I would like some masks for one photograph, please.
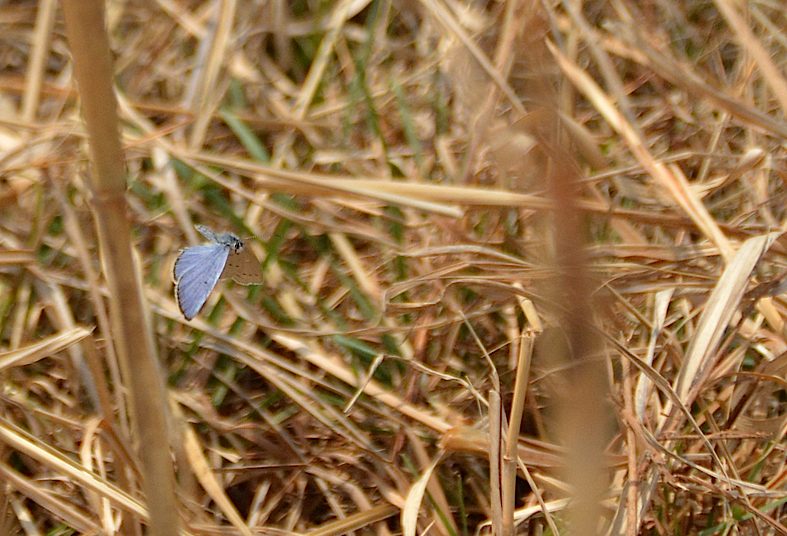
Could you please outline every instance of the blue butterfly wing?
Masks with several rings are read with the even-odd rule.
[[[195,225],[195,228],[208,240],[212,242],[219,243],[218,234],[211,229],[205,226],[201,225]]]
[[[206,260],[216,256],[216,249],[223,247],[215,243],[206,245],[195,246],[182,249],[179,253],[174,265],[173,275],[175,283],[187,272],[197,267],[205,265]]]
[[[174,270],[174,275],[176,283],[175,290],[177,301],[180,309],[186,319],[190,320],[196,316],[202,308],[216,285],[224,269],[229,253],[229,247],[218,244],[211,244],[185,248],[180,254],[175,263]]]

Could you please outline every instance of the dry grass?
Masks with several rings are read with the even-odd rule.
[[[0,448],[1,534],[140,534],[144,524],[163,534],[161,517],[176,510],[186,534],[533,534],[786,534],[787,349],[784,300],[787,107],[787,17],[781,2],[562,2],[311,2],[110,2],[107,14],[127,181],[126,205],[102,195],[102,158],[112,157],[112,104],[80,103],[101,88],[102,74],[79,75],[99,28],[67,37],[60,2],[45,0],[0,5]],[[186,323],[173,300],[171,268],[179,247],[198,242],[194,222],[248,236],[265,272],[265,285],[247,288],[223,283],[196,320]],[[143,377],[145,338],[153,341],[163,379]],[[150,471],[171,449],[177,497],[168,492],[169,468]],[[128,237],[134,241],[136,262],[116,256]],[[96,136],[95,121],[108,121],[109,130]],[[166,381],[168,398],[151,396]]]

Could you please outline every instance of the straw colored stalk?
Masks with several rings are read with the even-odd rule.
[[[93,173],[89,181],[93,196],[93,205],[107,285],[109,290],[113,340],[128,386],[143,475],[143,487],[148,505],[151,534],[170,536],[180,532],[166,423],[167,410],[150,327],[145,311],[138,268],[133,256],[130,223],[127,218],[126,187],[123,155],[120,143],[116,100],[112,86],[112,68],[108,38],[105,29],[103,2],[99,0],[67,0],[63,3],[67,36],[72,50],[75,75],[80,92],[83,112],[89,138]]]
[[[607,477],[604,470],[604,450],[609,434],[605,421],[604,401],[608,395],[604,364],[593,359],[599,347],[592,325],[601,321],[602,313],[592,295],[593,284],[584,237],[587,233],[579,204],[579,170],[568,132],[560,124],[560,106],[546,76],[537,87],[535,101],[541,103],[543,116],[540,131],[544,133],[544,141],[550,160],[545,168],[551,199],[558,210],[551,218],[552,241],[554,245],[553,264],[555,271],[549,290],[564,339],[548,340],[544,347],[544,357],[555,366],[568,366],[565,379],[572,387],[559,394],[559,427],[566,450],[565,480],[571,486],[573,498],[567,519],[571,532],[578,534],[593,534],[597,532],[601,518],[601,501],[608,491]],[[549,73],[550,51],[546,43],[534,50],[538,72]]]

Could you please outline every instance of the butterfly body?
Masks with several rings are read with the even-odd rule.
[[[231,278],[242,285],[261,284],[262,278],[259,261],[241,239],[232,233],[217,233],[206,227],[197,224],[196,229],[211,243],[184,248],[180,253],[174,264],[175,293],[179,308],[187,320],[194,318],[204,306],[208,298],[220,279]]]

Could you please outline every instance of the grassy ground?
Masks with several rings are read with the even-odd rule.
[[[113,64],[101,72],[100,28],[76,32],[62,18],[75,1],[0,4],[0,463],[2,534],[140,534],[142,526],[174,511],[189,534],[610,534],[787,534],[785,259],[785,141],[787,137],[787,17],[781,2],[483,2],[446,0],[326,2],[176,1],[108,3],[107,18]],[[220,283],[198,318],[186,322],[173,299],[172,264],[180,248],[201,242],[194,223],[247,237],[266,278],[259,287]],[[115,79],[126,182],[114,183],[128,203],[116,203],[104,169],[113,169],[113,104],[96,100],[108,68]],[[135,254],[119,262],[130,235]]]

